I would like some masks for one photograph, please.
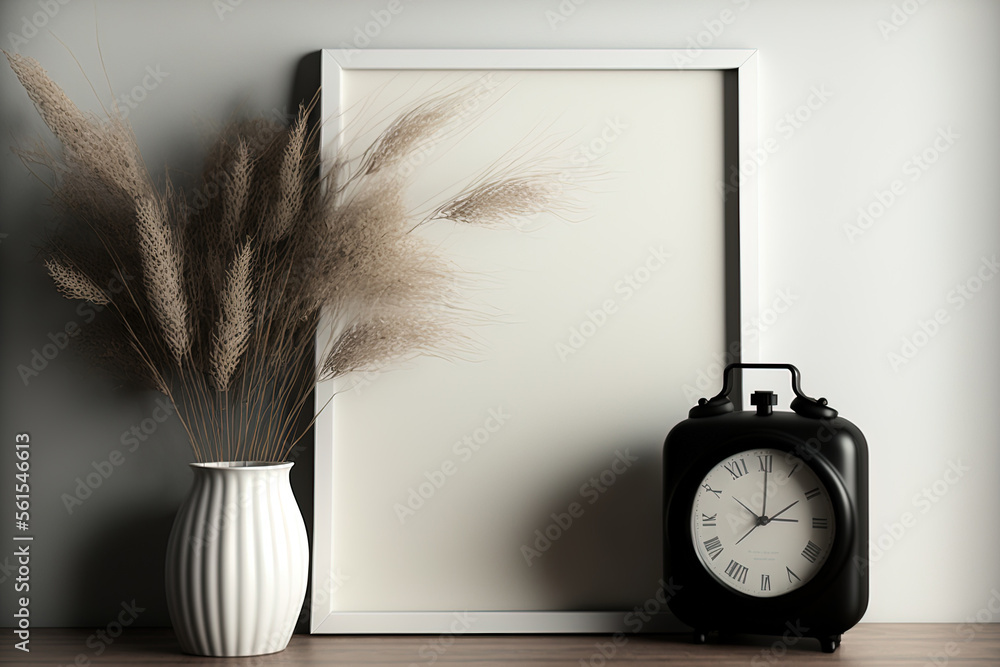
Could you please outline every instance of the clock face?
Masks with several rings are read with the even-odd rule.
[[[828,490],[809,466],[793,454],[777,449],[763,448],[743,451],[721,461],[710,470],[699,485],[693,505],[691,524],[695,550],[706,569],[726,587],[754,597],[774,597],[793,591],[810,581],[822,568],[833,547],[836,528],[833,507]]]

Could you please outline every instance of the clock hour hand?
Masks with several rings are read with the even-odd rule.
[[[742,502],[739,499],[735,498],[734,499],[738,503],[745,509],[758,521],[760,520],[760,517],[751,510]]]
[[[778,518],[776,519],[772,517],[768,519],[769,522],[773,521],[784,522],[798,522],[798,519],[784,518]]]
[[[774,516],[770,517],[770,521],[774,521],[776,517],[777,517],[786,511],[799,502],[798,499],[775,514]]]

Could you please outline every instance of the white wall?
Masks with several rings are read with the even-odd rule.
[[[96,109],[93,95],[62,40],[100,91],[106,91],[97,41],[114,91],[145,98],[129,113],[148,163],[194,169],[208,132],[195,132],[196,122],[219,123],[239,106],[249,113],[284,113],[296,64],[308,52],[345,45],[369,24],[371,47],[678,48],[701,43],[712,48],[760,49],[760,133],[772,149],[760,166],[761,306],[765,311],[782,290],[793,302],[761,330],[762,358],[798,364],[807,394],[823,395],[868,435],[872,458],[873,589],[867,621],[961,621],[983,608],[999,584],[1000,400],[1000,286],[995,259],[1000,251],[1000,122],[1000,4],[987,0],[807,3],[790,0],[718,0],[694,3],[581,0],[477,2],[402,0],[402,11],[377,31],[370,23],[389,1],[335,2],[236,0],[150,2],[26,0],[3,3],[0,15],[2,47],[38,58],[73,99]],[[43,202],[45,190],[8,153],[0,157],[0,265],[3,300],[2,423],[7,434],[28,428],[37,442],[34,475],[37,532],[35,622],[43,626],[104,623],[120,600],[150,600],[144,624],[165,623],[158,575],[159,539],[187,485],[179,425],[167,420],[71,515],[60,497],[122,443],[123,432],[155,414],[152,396],[123,396],[62,355],[26,387],[15,369],[76,313],[56,296],[31,254],[36,232],[51,215]],[[21,141],[44,129],[10,71],[0,71],[4,133]],[[856,228],[859,206],[879,214],[866,229]],[[135,546],[134,530],[147,526],[152,544]],[[787,397],[784,377],[760,379]]]

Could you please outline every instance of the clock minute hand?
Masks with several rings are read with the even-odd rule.
[[[761,516],[766,517],[767,490],[768,482],[768,474],[765,466],[764,473],[764,485],[763,494],[762,509]]]
[[[775,518],[779,516],[786,511],[799,502],[798,499],[781,510],[771,517],[768,519],[773,521]]]

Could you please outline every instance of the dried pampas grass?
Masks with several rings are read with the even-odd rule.
[[[105,305],[110,302],[107,294],[99,287],[92,282],[90,278],[73,267],[63,264],[57,259],[51,257],[43,261],[59,292],[69,299],[84,300],[99,305]]]
[[[188,325],[188,301],[184,286],[182,258],[174,238],[173,230],[167,226],[161,206],[156,202],[144,198],[136,204],[136,215],[143,280],[152,314],[161,329],[160,333],[167,345],[174,360],[179,364],[191,351],[192,337]]]
[[[429,220],[445,219],[465,224],[494,225],[516,218],[526,217],[551,208],[558,204],[559,192],[553,185],[559,174],[542,173],[523,176],[507,177],[485,183],[473,188],[465,194],[439,207],[429,216]]]
[[[151,181],[130,127],[115,113],[103,118],[80,112],[33,58],[7,53],[10,65],[62,148],[19,152],[26,164],[47,167],[54,175],[53,197],[67,217],[44,241],[44,264],[61,295],[105,306],[103,314],[79,336],[81,345],[103,367],[113,369],[131,383],[161,391],[172,400],[198,460],[283,460],[308,427],[311,391],[316,382],[373,370],[415,355],[452,356],[470,344],[462,326],[469,314],[454,288],[456,269],[414,230],[434,220],[487,226],[560,208],[565,203],[555,171],[512,165],[492,170],[422,216],[405,205],[406,160],[458,120],[469,93],[460,91],[431,98],[400,114],[354,161],[338,155],[320,180],[315,131],[305,122],[312,108],[303,108],[289,127],[262,120],[234,122],[224,128],[205,158],[201,179],[187,192],[168,180],[159,188]],[[322,320],[332,326],[328,346],[315,351],[316,330]]]
[[[220,315],[212,336],[212,346],[210,354],[210,370],[216,389],[220,391],[227,391],[233,375],[246,351],[250,341],[254,320],[254,305],[255,297],[252,282],[253,242],[249,238],[236,257],[230,270],[220,300]]]

